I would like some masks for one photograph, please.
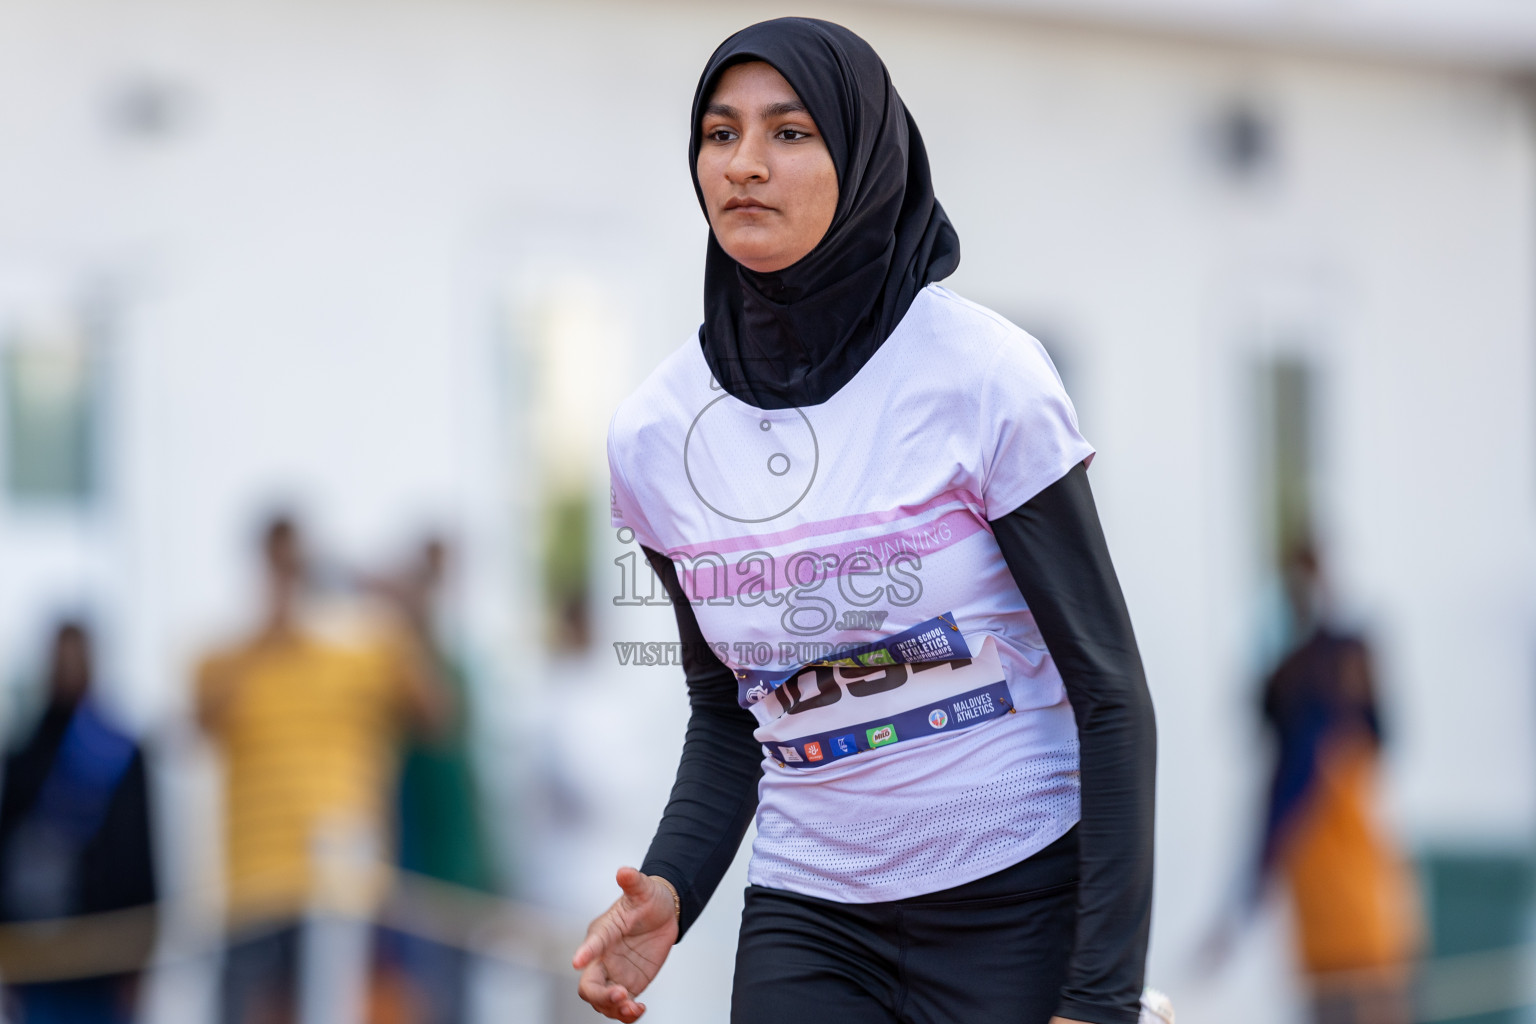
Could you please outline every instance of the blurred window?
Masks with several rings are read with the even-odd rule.
[[[1303,624],[1297,621],[1287,598],[1283,568],[1292,549],[1301,541],[1316,541],[1316,427],[1318,380],[1314,363],[1293,352],[1262,356],[1253,369],[1253,427],[1257,442],[1253,475],[1256,556],[1263,583],[1259,617],[1260,643],[1255,652],[1259,665],[1271,666],[1298,642]]]
[[[0,339],[0,401],[3,405],[4,468],[7,493],[15,501],[54,501],[83,504],[91,500],[97,488],[96,443],[97,366],[83,325],[77,322],[13,330]]]
[[[1264,384],[1270,421],[1267,432],[1270,446],[1269,515],[1273,550],[1280,559],[1298,542],[1311,537],[1314,524],[1314,504],[1313,485],[1315,453],[1313,431],[1316,384],[1314,371],[1308,363],[1294,356],[1284,356],[1269,362],[1264,371]]]
[[[576,274],[529,275],[509,309],[517,376],[525,388],[520,397],[528,473],[522,482],[531,499],[523,508],[535,525],[544,641],[549,650],[565,654],[589,653],[593,648],[592,604],[597,532],[608,527],[598,516],[608,501],[606,439],[608,420],[621,395],[613,395],[615,351],[627,334],[611,308],[611,296],[589,279]]]
[[[592,494],[586,490],[560,490],[552,488],[546,491],[541,509],[543,532],[543,585],[549,618],[546,625],[552,646],[558,650],[575,652],[586,649],[591,643],[589,615],[590,593],[589,580],[592,569]]]

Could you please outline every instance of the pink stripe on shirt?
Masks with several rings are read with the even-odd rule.
[[[882,571],[897,555],[916,555],[919,563],[922,556],[944,550],[977,533],[991,531],[983,516],[969,507],[951,509],[933,519],[873,535],[839,540],[828,545],[775,554],[763,551],[766,557],[741,558],[734,566],[716,550],[681,558],[681,551],[672,556],[683,561],[678,576],[689,598],[737,597],[750,584],[767,592],[815,585],[817,580]],[[909,572],[918,571],[910,558],[905,561]],[[825,567],[828,559],[836,559],[829,572]],[[910,515],[903,518],[909,523],[921,517]],[[863,553],[865,558],[851,557]]]
[[[809,538],[869,528],[904,519],[909,519],[948,504],[958,503],[967,507],[984,521],[984,504],[973,493],[963,489],[951,489],[921,503],[913,505],[900,505],[888,510],[847,515],[824,520],[807,522],[791,528],[769,533],[751,533],[672,548],[666,553],[694,558],[708,554],[719,554],[775,547]]]

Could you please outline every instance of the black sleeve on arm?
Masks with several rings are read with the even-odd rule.
[[[681,905],[679,940],[697,918],[732,861],[756,809],[763,754],[753,735],[758,723],[752,713],[739,705],[735,674],[708,648],[670,557],[641,546],[672,601],[677,620],[691,712],[675,782],[660,823],[640,870],[664,877],[676,887]]]
[[[1153,709],[1129,616],[1108,552],[1083,463],[1026,503],[991,523],[995,538],[1061,674],[1077,722],[1080,744],[1079,896],[1076,939],[1058,1015],[1095,1024],[1136,1024],[1151,918],[1156,731]]]

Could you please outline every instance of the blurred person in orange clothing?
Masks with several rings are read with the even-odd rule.
[[[1411,964],[1419,952],[1423,933],[1414,881],[1402,856],[1377,819],[1377,777],[1383,740],[1370,650],[1366,640],[1327,621],[1320,563],[1311,543],[1296,544],[1285,559],[1285,583],[1298,639],[1263,685],[1262,718],[1279,743],[1272,776],[1255,893],[1274,875],[1284,878],[1291,898],[1300,963],[1306,973],[1316,1024],[1411,1024]]]
[[[267,589],[262,619],[251,637],[204,658],[196,675],[197,718],[223,755],[225,780],[227,915],[231,935],[221,987],[221,1024],[259,1024],[294,1020],[301,922],[312,907],[365,917],[374,913],[387,885],[392,798],[400,741],[407,728],[436,729],[446,716],[446,700],[423,653],[408,647],[409,634],[398,629],[338,639],[312,628],[304,619],[306,561],[300,530],[287,514],[271,518],[261,538]]]

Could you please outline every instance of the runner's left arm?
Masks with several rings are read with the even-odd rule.
[[[995,538],[1061,674],[1078,725],[1080,752],[1079,892],[1076,939],[1057,1014],[1064,1018],[1102,1024],[1134,1024],[1138,1020],[1149,932],[1152,889],[1154,789],[1156,730],[1153,709],[1130,619],[1109,554],[1088,482],[1086,464],[1081,463],[1018,508],[991,523]]]

